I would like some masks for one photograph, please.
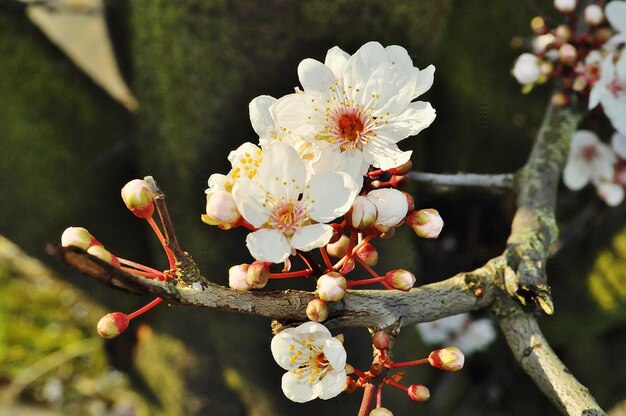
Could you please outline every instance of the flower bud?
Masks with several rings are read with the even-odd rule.
[[[375,377],[381,374],[381,373],[383,369],[383,365],[379,362],[373,362],[370,367],[369,371],[371,375]]]
[[[210,225],[216,225],[223,229],[227,229],[231,228],[241,219],[241,215],[238,209],[231,193],[224,190],[217,190],[207,195],[206,214],[202,216],[202,221]]]
[[[355,262],[353,258],[350,258],[344,263],[340,270],[340,273],[344,275],[345,275],[353,271],[355,267]]]
[[[554,30],[554,34],[556,38],[556,39],[562,42],[567,42],[571,39],[573,34],[572,31],[569,26],[565,25],[560,25]]]
[[[535,16],[537,17],[532,18],[530,23],[531,27],[531,28],[535,34],[540,35],[547,33],[548,29],[548,27],[546,26],[544,18],[540,16]]]
[[[587,6],[584,10],[584,18],[585,22],[592,26],[596,26],[600,24],[604,21],[604,14],[601,7],[595,4],[592,4]]]
[[[581,92],[587,87],[588,83],[587,78],[583,76],[580,76],[576,77],[572,85],[572,88],[574,91]]]
[[[426,386],[418,384],[413,384],[408,387],[407,393],[410,398],[414,401],[422,402],[428,400],[430,397],[430,391]]]
[[[372,340],[374,347],[375,347],[379,350],[386,350],[389,346],[390,342],[390,338],[388,334],[386,332],[382,331],[376,331],[372,336]]]
[[[456,347],[445,347],[445,348],[434,350],[429,355],[428,360],[431,366],[447,371],[453,372],[461,370],[464,364],[464,356],[460,349]]]
[[[389,169],[388,172],[392,175],[405,175],[409,172],[410,172],[413,166],[413,162],[409,159],[408,161],[403,164],[393,168]]]
[[[334,301],[338,301],[344,298],[347,287],[347,282],[344,276],[336,272],[330,272],[323,275],[317,280],[317,289],[320,299],[327,302]]]
[[[406,215],[408,210],[408,202],[404,194],[400,191],[390,188],[384,188],[371,191],[367,194],[367,198],[371,200],[376,206],[378,214],[375,225],[381,232],[385,232],[402,221]]]
[[[348,394],[355,392],[358,387],[358,383],[352,378],[348,376],[346,378],[346,384],[344,388],[344,392]]]
[[[543,54],[555,43],[556,39],[554,35],[550,33],[547,33],[536,37],[532,42],[532,49],[535,54]],[[523,54],[519,56],[529,55],[533,56],[533,54]],[[530,62],[530,58],[523,58],[529,60]]]
[[[120,265],[119,259],[117,257],[100,245],[95,245],[87,248],[87,253],[96,257],[118,268]]]
[[[559,57],[560,61],[567,65],[571,66],[575,64],[577,59],[578,55],[576,48],[572,45],[568,43],[564,43],[559,49]]]
[[[348,252],[350,239],[346,235],[342,235],[336,243],[328,244],[326,247],[327,253],[331,256],[337,258],[341,258],[345,256]]]
[[[232,266],[229,270],[229,286],[233,289],[244,291],[252,289],[252,286],[247,283],[247,274],[250,265],[245,263],[238,265]]]
[[[538,79],[540,74],[540,70],[537,57],[535,55],[528,53],[524,53],[519,56],[514,65],[512,72],[513,75],[519,83],[523,85],[535,83]]]
[[[402,191],[401,191],[404,195],[406,197],[408,206],[407,209],[408,212],[413,211],[415,208],[414,198],[409,193]]]
[[[376,249],[371,243],[367,243],[357,250],[356,255],[360,260],[368,266],[372,267],[376,265],[379,257]]]
[[[317,322],[322,322],[326,320],[328,316],[328,307],[326,302],[319,298],[315,298],[308,303],[306,309],[306,314],[308,318],[312,321]]]
[[[411,273],[405,270],[401,269],[396,269],[386,273],[385,277],[386,279],[386,283],[393,287],[395,289],[403,291],[408,291],[412,288],[416,281],[415,276]]]
[[[124,202],[130,211],[135,215],[140,218],[146,219],[152,217],[154,210],[154,194],[145,180],[135,179],[127,183],[121,190],[121,195]]]
[[[378,407],[378,408],[373,409],[369,414],[368,416],[393,416],[393,413],[389,410],[386,408],[382,407]]]
[[[100,336],[108,339],[116,337],[126,330],[129,324],[129,319],[127,315],[121,312],[114,312],[106,315],[100,319],[97,325],[97,331]]]
[[[354,373],[354,367],[351,365],[347,363],[346,363],[344,367],[344,371],[346,372],[346,375],[349,375]]]
[[[259,261],[255,261],[247,268],[246,279],[246,283],[253,288],[258,289],[265,287],[268,281],[270,276],[269,263]]]
[[[444,223],[437,210],[433,209],[424,209],[411,212],[407,217],[407,223],[418,237],[423,238],[434,239],[438,237],[443,227]]]
[[[557,92],[552,95],[551,99],[551,103],[553,106],[561,108],[569,104],[570,101],[568,97],[565,93],[561,92]]]
[[[68,227],[63,233],[61,237],[61,243],[63,247],[74,246],[86,250],[92,245],[97,244],[97,242],[93,236],[85,228],[79,227]]]
[[[362,231],[371,226],[376,222],[377,216],[377,209],[375,204],[368,198],[363,196],[357,196],[351,208],[345,216],[347,223],[357,231]]]
[[[402,186],[406,184],[409,180],[409,179],[408,175],[394,175],[389,178],[389,183],[392,187],[397,188]]]
[[[577,0],[554,0],[554,6],[559,12],[564,13],[572,13],[576,8],[576,6]]]

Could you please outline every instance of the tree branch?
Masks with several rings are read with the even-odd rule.
[[[514,174],[476,174],[468,173],[446,174],[441,174],[411,171],[408,175],[410,179],[419,183],[437,187],[456,187],[479,188],[486,188],[492,191],[503,191],[512,190],[514,185]]]

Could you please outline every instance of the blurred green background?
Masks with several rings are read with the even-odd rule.
[[[226,285],[229,266],[250,260],[241,230],[221,231],[200,222],[208,175],[228,171],[227,153],[245,141],[257,141],[248,119],[248,101],[261,94],[285,95],[297,85],[296,64],[307,56],[321,60],[334,44],[351,53],[368,40],[405,46],[418,67],[436,65],[435,84],[425,97],[439,113],[431,127],[400,145],[414,151],[414,168],[427,172],[514,172],[524,163],[550,93],[545,86],[524,97],[509,70],[520,51],[511,47],[513,37],[530,35],[529,20],[537,12],[529,1],[328,0],[292,1],[148,0],[107,0],[105,13],[119,66],[141,107],[132,115],[87,77],[27,19],[22,2],[6,0],[0,8],[0,234],[20,246],[26,254],[4,241],[0,266],[0,386],[12,393],[1,395],[0,414],[182,415],[270,415],[357,414],[360,394],[300,405],[291,404],[280,392],[281,369],[271,360],[269,319],[161,306],[140,320],[114,342],[94,339],[96,321],[108,310],[130,311],[148,301],[105,287],[63,267],[45,254],[45,243],[56,243],[67,226],[85,226],[115,254],[164,269],[167,262],[147,226],[126,211],[118,192],[127,180],[153,174],[165,192],[180,242],[212,281]],[[548,266],[557,314],[540,322],[562,360],[607,410],[626,399],[626,236],[624,207],[609,210],[595,202],[592,190],[575,194],[563,192],[558,213],[564,227],[585,209],[593,220],[566,234],[567,240]],[[438,208],[447,223],[439,241],[418,241],[405,230],[379,246],[386,259],[379,267],[409,267],[422,285],[480,265],[503,250],[514,206],[513,197],[480,191],[440,192],[409,185],[418,206]],[[473,355],[462,372],[448,375],[424,368],[408,371],[407,380],[431,387],[432,400],[416,405],[396,391],[385,392],[384,403],[398,415],[551,415],[557,413],[515,363],[501,338],[486,351]],[[345,331],[349,362],[366,368],[370,352],[367,330]],[[400,335],[395,353],[398,359],[414,359],[429,352],[413,328],[407,327]],[[536,5],[550,15],[552,1],[542,0]]]

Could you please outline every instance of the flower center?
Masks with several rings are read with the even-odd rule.
[[[596,158],[597,154],[597,150],[595,146],[586,146],[581,149],[581,155],[583,159],[589,162]]]
[[[278,229],[281,233],[287,237],[291,237],[295,232],[296,228],[302,227],[307,222],[308,218],[304,210],[300,201],[288,201],[278,205],[274,209],[268,220],[269,225],[273,228]]]
[[[617,78],[614,78],[609,85],[609,89],[612,95],[616,98],[618,98],[618,97],[626,92],[626,83],[621,80]]]
[[[343,114],[339,117],[338,124],[339,135],[346,141],[354,142],[358,140],[363,129],[363,124],[359,117],[354,113],[350,114]]]

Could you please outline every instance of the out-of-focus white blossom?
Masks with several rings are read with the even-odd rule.
[[[483,350],[496,339],[496,332],[492,322],[488,319],[483,319],[473,320],[469,314],[465,313],[444,318],[431,322],[421,323],[416,326],[424,342],[428,344],[437,345],[455,345],[466,355],[470,355],[476,351]]]
[[[560,12],[565,13],[569,13],[573,12],[576,8],[577,2],[577,0],[554,0],[554,7]]]
[[[346,352],[341,342],[332,336],[326,327],[316,322],[307,322],[295,328],[289,328],[282,331],[272,338],[271,349],[274,358],[279,365],[287,371],[282,378],[282,389],[286,397],[295,402],[307,402],[316,398],[327,400],[336,396],[342,392],[346,383]]]
[[[595,4],[592,4],[587,6],[584,10],[584,20],[590,25],[594,26],[598,25],[604,21],[604,14],[601,7]]]
[[[615,0],[608,3],[605,8],[605,14],[607,19],[616,33],[608,40],[604,46],[605,49],[610,50],[614,50],[621,44],[626,43],[626,1]]]
[[[563,179],[565,184],[569,189],[578,190],[582,188],[590,182],[595,184],[612,181],[616,157],[612,149],[600,141],[595,133],[587,130],[580,130],[574,133],[567,162],[563,174]]]
[[[512,71],[513,75],[520,84],[525,85],[535,83],[539,78],[541,72],[537,57],[533,54],[529,53],[524,53],[519,56],[515,63]]]
[[[600,77],[595,84],[590,92],[589,105],[589,109],[593,109],[600,103],[604,112],[611,122],[614,128],[622,134],[626,134],[626,53],[617,54],[611,53],[602,61]]]

